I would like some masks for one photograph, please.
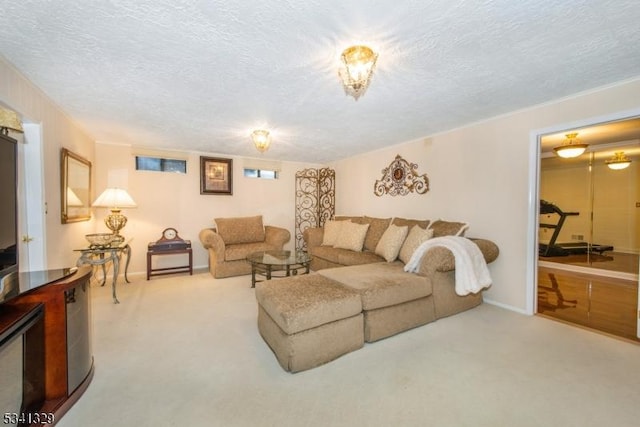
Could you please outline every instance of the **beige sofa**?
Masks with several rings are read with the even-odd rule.
[[[465,223],[436,221],[432,224],[428,221],[358,217],[349,217],[349,221],[367,224],[362,251],[320,244],[325,238],[323,229],[306,230],[305,237],[309,252],[313,255],[312,267],[315,271],[311,275],[264,282],[256,285],[256,297],[258,304],[258,329],[284,369],[293,372],[315,367],[363,346],[365,342],[374,342],[401,332],[474,307],[482,303],[481,291],[462,296],[456,293],[455,272],[455,260],[451,251],[440,246],[428,250],[420,260],[417,273],[404,272],[405,262],[390,256],[377,245],[386,239],[386,228],[418,227],[413,234],[431,230],[428,234],[435,237],[464,234],[467,228]],[[494,261],[499,255],[498,247],[491,241],[484,239],[471,239],[478,247],[487,263]],[[403,243],[410,244],[408,231]]]
[[[215,218],[216,228],[206,228],[200,231],[199,236],[201,242],[209,254],[209,268],[212,275],[216,278],[220,278],[250,274],[251,266],[246,260],[247,255],[253,252],[272,250],[282,250],[285,243],[290,240],[290,232],[283,228],[272,226],[263,226],[262,215],[249,217]]]

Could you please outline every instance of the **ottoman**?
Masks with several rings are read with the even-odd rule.
[[[292,372],[303,371],[331,361],[345,354],[363,347],[364,343],[363,321],[361,297],[358,293],[329,278],[314,273],[307,275],[295,276],[256,283],[255,293],[258,304],[258,327],[260,334],[272,350],[283,369]]]

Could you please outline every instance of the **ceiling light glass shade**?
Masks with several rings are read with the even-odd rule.
[[[346,94],[354,97],[355,100],[362,96],[369,86],[378,56],[371,48],[363,45],[357,45],[346,48],[342,53],[340,58],[342,63],[339,69],[339,75],[342,81],[344,88]]]
[[[121,213],[121,208],[133,208],[138,206],[126,190],[117,188],[107,188],[94,202],[91,206],[98,207],[106,207],[110,209],[110,213],[105,219],[105,225],[113,232],[114,236],[113,242],[117,244],[123,242],[124,238],[119,233],[122,228],[127,224],[127,217]]]
[[[23,129],[22,124],[16,112],[8,109],[0,108],[0,133],[7,135],[9,129],[22,133]]]
[[[555,153],[559,156],[565,158],[569,158],[578,157],[586,151],[588,144],[582,144],[577,137],[578,133],[571,133],[566,135],[567,140],[560,146],[554,148]]]
[[[614,156],[610,159],[605,161],[608,167],[613,170],[619,170],[624,169],[630,166],[631,162],[629,158],[625,156],[624,152],[615,152]]]
[[[253,141],[256,148],[259,152],[263,153],[269,149],[271,141],[270,135],[268,131],[264,130],[254,130],[251,134],[252,141]]]

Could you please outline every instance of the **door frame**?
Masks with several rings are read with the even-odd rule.
[[[538,234],[540,186],[541,146],[541,137],[547,134],[559,133],[568,130],[640,117],[640,107],[628,110],[622,111],[602,116],[598,116],[565,123],[561,123],[545,128],[531,130],[529,140],[529,173],[527,239],[527,262],[526,269],[527,273],[525,310],[527,314],[533,315],[537,313],[538,254]],[[638,334],[640,337],[640,314],[639,312],[638,325]],[[640,289],[638,299],[640,305]]]

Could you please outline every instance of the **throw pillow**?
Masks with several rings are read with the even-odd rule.
[[[438,220],[431,223],[428,228],[433,230],[433,237],[450,236],[464,236],[465,232],[469,228],[469,224],[462,222],[451,222],[442,220]]]
[[[339,248],[346,249],[358,252],[361,252],[363,247],[364,241],[370,224],[358,224],[350,222],[345,222],[342,227],[334,245],[335,248]]]
[[[325,223],[324,228],[324,232],[323,237],[322,246],[334,246],[337,238],[340,235],[343,224],[350,222],[351,221],[338,221],[330,220]]]
[[[407,264],[415,251],[423,242],[428,240],[433,237],[433,229],[425,230],[417,225],[414,225],[409,232],[407,237],[405,240],[399,253],[399,258],[403,263]]]
[[[388,227],[391,221],[391,218],[375,218],[364,216],[362,223],[366,223],[370,225],[365,240],[364,245],[364,249],[370,251],[375,251],[376,246],[384,232]]]
[[[226,244],[250,243],[259,242],[264,242],[265,236],[262,215],[257,216],[247,217],[219,218],[215,218],[216,228],[219,235]]]
[[[396,259],[404,241],[408,233],[408,226],[401,226],[401,227],[391,224],[383,234],[376,247],[375,253],[381,256],[388,262],[392,262]]]

